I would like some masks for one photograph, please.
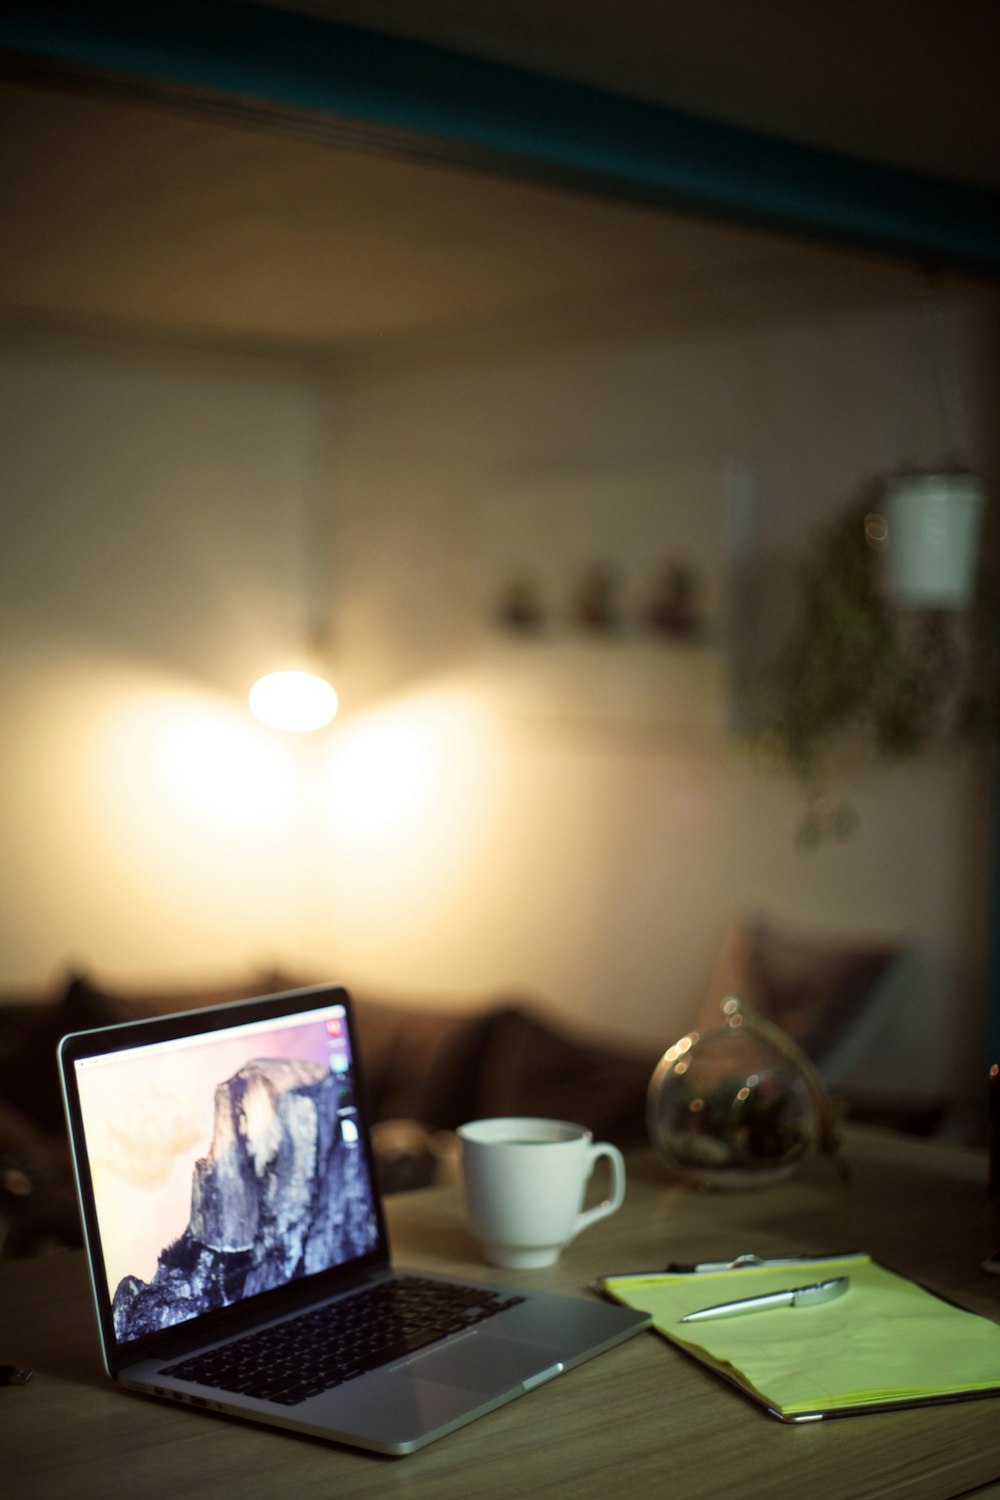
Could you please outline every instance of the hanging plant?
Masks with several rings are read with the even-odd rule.
[[[883,574],[887,527],[882,511],[883,481],[873,484],[817,540],[799,571],[795,620],[766,678],[763,697],[764,744],[769,760],[782,762],[805,786],[808,810],[798,832],[800,843],[815,844],[830,834],[846,836],[858,821],[852,806],[828,794],[830,751],[840,742],[853,741],[881,759],[897,762],[939,748],[989,742],[1000,730],[1000,603],[993,537],[985,535],[973,598],[968,609],[900,609],[887,594]]]

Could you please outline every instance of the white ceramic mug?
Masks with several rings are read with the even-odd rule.
[[[591,1132],[578,1124],[538,1117],[499,1117],[471,1122],[459,1127],[466,1201],[472,1226],[490,1264],[511,1268],[537,1268],[555,1263],[563,1247],[589,1226],[617,1211],[625,1197],[626,1171],[621,1151],[607,1142],[594,1143]],[[609,1161],[612,1178],[610,1196],[593,1208],[583,1210],[584,1195],[596,1162],[603,1157]]]

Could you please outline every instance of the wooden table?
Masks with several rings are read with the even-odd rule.
[[[360,1496],[417,1496],[445,1500],[538,1497],[700,1500],[844,1497],[935,1497],[1000,1493],[1000,1398],[788,1427],[779,1423],[650,1331],[408,1458],[381,1458],[138,1397],[119,1390],[102,1372],[83,1256],[72,1253],[0,1266],[0,1359],[28,1366],[36,1372],[28,1387],[0,1389],[0,1491],[14,1500],[116,1500],[166,1496],[346,1500]],[[706,1194],[671,1183],[650,1154],[631,1157],[628,1197],[622,1212],[583,1235],[553,1268],[496,1278],[555,1290],[581,1292],[600,1271],[656,1268],[666,1261],[859,1248],[1000,1322],[1000,1278],[983,1273],[980,1262],[1000,1241],[1000,1211],[987,1200],[985,1154],[871,1131],[852,1131],[846,1138],[847,1180],[818,1160],[780,1186],[733,1194]],[[456,1189],[445,1187],[388,1200],[397,1260],[414,1266],[485,1274]]]

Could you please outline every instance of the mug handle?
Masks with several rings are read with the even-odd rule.
[[[586,1228],[617,1211],[625,1200],[626,1172],[624,1159],[620,1150],[609,1142],[598,1142],[591,1147],[589,1169],[587,1175],[588,1183],[596,1163],[602,1156],[607,1158],[610,1164],[612,1179],[610,1196],[594,1207],[579,1214],[570,1238],[573,1239]]]

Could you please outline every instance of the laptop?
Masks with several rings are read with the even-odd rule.
[[[412,1452],[628,1338],[650,1324],[648,1315],[596,1300],[536,1292],[526,1282],[514,1287],[394,1268],[377,1181],[351,999],[342,987],[324,985],[69,1035],[59,1045],[60,1072],[104,1363],[111,1377],[132,1391],[387,1454]]]

